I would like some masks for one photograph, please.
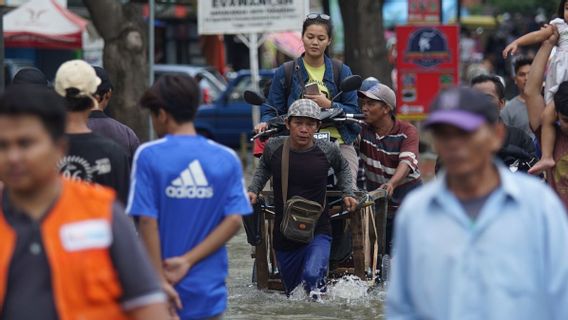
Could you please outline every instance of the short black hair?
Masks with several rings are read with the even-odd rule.
[[[98,78],[101,79],[101,82],[97,88],[95,95],[102,97],[111,90],[113,89],[113,86],[108,75],[108,74],[104,68],[97,66],[92,66],[95,71]]]
[[[26,84],[22,84],[14,86],[10,86],[6,90],[0,97],[0,116],[6,116],[11,117],[27,115],[39,118],[46,130],[54,141],[58,140],[63,137],[65,133],[66,115],[63,98],[53,91],[47,88],[36,85]]]
[[[94,98],[88,96],[80,95],[79,89],[73,88],[66,88],[66,96],[64,97],[65,105],[66,109],[71,112],[81,112],[93,108],[95,102]]]
[[[568,81],[564,81],[566,82],[563,82],[559,85],[558,90],[555,94],[553,98],[555,105],[555,110],[559,113],[565,116],[568,116]]]
[[[177,123],[181,123],[193,121],[200,101],[200,87],[195,79],[186,75],[164,75],[155,82],[153,86],[146,90],[140,101],[141,106],[148,109],[155,115],[159,114],[159,109],[163,109],[171,115]]]
[[[560,19],[564,20],[564,9],[566,1],[567,0],[561,0],[559,4],[559,6],[557,10],[557,14]]]
[[[533,61],[533,59],[528,57],[524,57],[517,59],[514,63],[514,67],[515,75],[517,74],[518,70],[522,67],[526,65],[531,65]]]
[[[503,84],[498,76],[494,75],[490,75],[482,74],[484,75],[479,75],[473,78],[470,83],[472,87],[477,84],[488,82],[493,82],[495,86],[496,92],[500,100],[503,100],[505,96],[505,89]]]

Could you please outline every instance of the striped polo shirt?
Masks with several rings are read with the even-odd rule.
[[[396,120],[392,129],[387,135],[381,137],[376,133],[375,128],[369,125],[363,127],[361,132],[360,153],[361,161],[364,168],[366,181],[368,190],[373,190],[385,183],[393,176],[397,168],[400,163],[406,163],[411,170],[409,174],[395,190],[393,194],[392,201],[396,203],[400,203],[406,194],[417,186],[421,184],[421,179],[418,164],[419,136],[416,128],[410,123]]]

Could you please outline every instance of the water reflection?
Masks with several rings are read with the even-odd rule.
[[[242,232],[229,243],[229,255],[230,263],[228,284],[229,288],[229,307],[225,316],[226,319],[245,319],[249,320],[262,319],[278,320],[282,319],[312,319],[316,320],[327,319],[384,319],[383,312],[384,290],[377,288],[369,288],[368,284],[352,276],[348,276],[333,282],[319,302],[311,302],[305,292],[299,288],[293,292],[289,300],[284,294],[276,292],[261,292],[251,285],[251,278],[253,261],[250,257],[250,248],[246,241],[246,236]]]

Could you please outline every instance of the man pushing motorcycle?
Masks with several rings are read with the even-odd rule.
[[[268,140],[248,191],[251,202],[256,203],[258,195],[272,175],[274,184],[274,200],[276,215],[274,237],[273,241],[277,261],[287,295],[302,282],[307,293],[314,297],[325,289],[325,279],[328,267],[331,243],[331,230],[329,218],[326,209],[326,188],[329,168],[333,168],[338,178],[338,189],[342,192],[343,202],[347,210],[354,211],[358,204],[352,189],[352,177],[347,163],[342,156],[338,145],[324,140],[315,140],[314,135],[320,127],[320,108],[313,100],[301,99],[294,102],[287,111],[286,125],[290,133],[289,137],[275,137]]]

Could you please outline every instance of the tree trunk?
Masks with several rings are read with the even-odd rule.
[[[384,0],[360,0],[356,1],[346,0],[339,0],[339,4],[341,11],[344,28],[345,54],[345,63],[351,67],[354,74],[358,74],[365,78],[371,76],[378,78],[383,83],[392,87],[392,82],[391,75],[392,67],[388,61],[388,56],[384,34],[382,11]]]
[[[146,25],[142,16],[142,7],[138,4],[129,3],[123,4],[115,0],[82,0],[89,11],[94,25],[105,42],[103,57],[104,66],[113,84],[113,98],[111,99],[112,111],[116,118],[134,130],[141,140],[146,141],[149,137],[148,132],[149,126],[148,113],[138,107],[138,101],[147,87],[148,71]]]

